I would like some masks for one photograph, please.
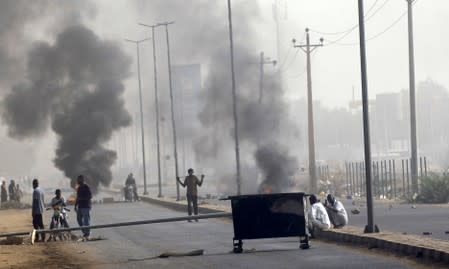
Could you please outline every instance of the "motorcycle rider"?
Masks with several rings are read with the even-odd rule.
[[[127,188],[130,186],[132,186],[133,191],[135,199],[136,200],[138,200],[137,187],[136,183],[135,178],[134,178],[132,173],[130,173],[127,178],[125,182],[125,197],[127,197]]]
[[[56,189],[55,193],[55,197],[52,198],[51,203],[52,208],[59,211],[63,214],[65,214],[65,210],[64,207],[66,207],[66,201],[64,197],[62,196],[61,191],[60,189]],[[69,226],[65,217],[64,218],[60,218],[61,224],[60,222],[61,227],[66,227],[68,228]],[[59,220],[54,218],[58,216],[53,216],[52,219],[50,226],[50,229],[53,229],[55,226],[55,222]]]

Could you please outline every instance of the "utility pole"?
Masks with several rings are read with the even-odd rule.
[[[373,216],[372,184],[371,182],[372,174],[372,169],[370,137],[369,118],[369,108],[367,75],[366,60],[365,33],[363,0],[358,0],[358,8],[359,30],[360,53],[361,67],[362,100],[363,115],[364,137],[365,170],[366,176],[366,187],[367,209],[367,224],[364,231],[366,233],[373,233],[379,231],[377,227],[374,223]]]
[[[236,89],[236,85],[234,67],[234,55],[233,44],[232,21],[232,17],[231,0],[228,0],[228,17],[229,29],[230,51],[231,70],[232,94],[233,108],[234,130],[235,151],[236,159],[236,175],[237,191],[237,195],[241,195],[241,186],[240,163],[239,143],[238,128],[237,105]]]
[[[161,184],[162,186],[161,177],[160,150],[159,119],[159,106],[158,95],[157,72],[156,55],[155,38],[155,27],[157,27],[157,25],[148,25],[140,23],[140,25],[144,26],[149,27],[152,29],[152,36],[153,48],[152,46],[153,52],[153,60],[154,82],[154,93],[155,97],[154,100],[155,104],[156,122],[156,129],[157,151],[157,159],[158,179],[158,197],[162,197],[162,189]]]
[[[141,85],[140,64],[140,54],[139,47],[140,43],[144,42],[145,41],[150,39],[148,38],[136,41],[133,40],[125,39],[125,41],[133,43],[136,45],[137,59],[138,76],[139,96],[140,112],[141,130],[142,150],[143,166],[144,188],[144,195],[148,194],[147,190],[146,169],[145,148],[144,132],[143,111],[142,96]]]
[[[313,109],[312,87],[311,72],[311,52],[318,48],[323,46],[323,38],[320,38],[320,44],[310,44],[309,30],[310,29],[306,28],[306,44],[295,45],[296,41],[297,40],[293,39],[293,48],[299,48],[305,52],[307,57],[307,83],[308,115],[308,142],[309,162],[309,166],[310,188],[312,193],[316,193],[318,190],[317,184],[316,165],[315,149],[314,134]]]
[[[411,132],[410,136],[411,150],[411,172],[413,195],[418,194],[418,170],[417,151],[416,116],[415,86],[414,46],[413,33],[413,12],[412,7],[414,0],[406,0],[408,7],[408,34],[409,56],[409,80],[410,102],[410,124]]]
[[[173,21],[170,22],[158,23],[157,26],[165,26],[166,36],[167,49],[168,71],[169,88],[170,96],[171,112],[171,116],[173,136],[174,151],[175,171],[175,177],[177,196],[177,201],[181,200],[180,199],[180,188],[178,180],[177,180],[179,176],[178,162],[177,141],[176,126],[174,108],[174,102],[172,85],[171,66],[170,50],[169,39],[168,25],[172,24],[175,22]]]
[[[265,58],[264,53],[265,52],[261,52],[260,55],[260,70],[259,89],[259,104],[263,103],[262,102],[263,96],[263,90],[264,72],[264,65],[267,64],[273,64],[274,67],[277,63],[276,60],[270,60],[270,58]]]

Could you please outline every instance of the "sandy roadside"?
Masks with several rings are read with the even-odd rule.
[[[37,243],[32,246],[26,238],[24,243],[20,245],[0,245],[0,268],[9,268],[13,269],[24,268],[64,268],[68,269],[79,268],[93,268],[89,265],[95,264],[94,251],[88,243],[66,242],[55,242]],[[32,230],[32,221],[29,209],[23,210],[0,210],[0,233]],[[0,238],[1,241],[5,238]]]

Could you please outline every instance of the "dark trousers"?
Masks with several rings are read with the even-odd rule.
[[[192,204],[193,206],[194,215],[198,215],[198,202],[197,204],[198,199],[197,195],[187,195],[187,202],[188,214],[189,216],[192,215]]]
[[[42,214],[37,214],[33,215],[33,225],[34,229],[38,230],[40,229],[44,229],[43,218],[42,219]],[[41,233],[40,233],[38,235],[37,233],[37,238],[38,242],[40,237],[40,240],[44,241],[45,237],[45,234]]]

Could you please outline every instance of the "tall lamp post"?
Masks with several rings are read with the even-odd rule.
[[[366,184],[367,213],[367,224],[365,228],[365,233],[370,233],[379,232],[378,227],[374,224],[373,211],[372,184],[372,171],[371,150],[370,139],[369,116],[368,87],[367,79],[366,56],[365,36],[364,13],[363,0],[358,0],[358,9],[359,31],[360,50],[361,72],[362,96],[363,117],[364,145],[365,162]]]
[[[169,38],[168,25],[172,24],[175,22],[173,21],[169,22],[159,23],[155,26],[165,26],[166,36],[167,49],[168,71],[169,88],[170,96],[171,117],[173,137],[174,151],[175,170],[175,174],[176,180],[175,178],[176,185],[177,199],[179,202],[180,198],[180,188],[179,183],[177,179],[179,176],[178,162],[177,139],[176,125],[174,109],[174,100],[172,83],[171,64],[170,47]]]
[[[143,165],[144,187],[144,195],[148,194],[147,190],[146,169],[145,148],[144,130],[143,113],[142,94],[141,85],[140,64],[140,52],[139,47],[140,43],[141,43],[150,39],[151,38],[144,38],[146,39],[139,40],[135,40],[125,39],[125,41],[133,43],[136,45],[137,59],[138,78],[139,94],[140,113],[141,129],[142,151]]]
[[[157,72],[156,55],[155,32],[154,30],[157,25],[148,25],[140,23],[138,24],[140,25],[152,28],[152,46],[153,60],[154,82],[154,96],[156,120],[156,133],[157,155],[157,159],[158,181],[158,197],[162,197],[162,189],[161,172],[161,168],[160,145],[160,136],[159,119],[160,121],[159,114],[159,108],[158,93]]]
[[[234,67],[234,53],[233,44],[232,21],[232,15],[231,0],[228,0],[228,16],[229,30],[230,52],[231,70],[232,94],[233,108],[234,130],[235,151],[236,159],[236,175],[237,191],[237,195],[241,195],[241,185],[240,162],[239,142],[238,129],[237,105],[236,89],[236,85]]]
[[[410,161],[412,183],[413,195],[418,194],[418,165],[417,148],[416,113],[415,88],[415,74],[414,53],[413,30],[413,9],[412,7],[414,0],[406,0],[408,9],[408,34],[409,56],[409,74],[410,108],[410,123],[411,133],[410,137],[411,151],[411,163]]]

